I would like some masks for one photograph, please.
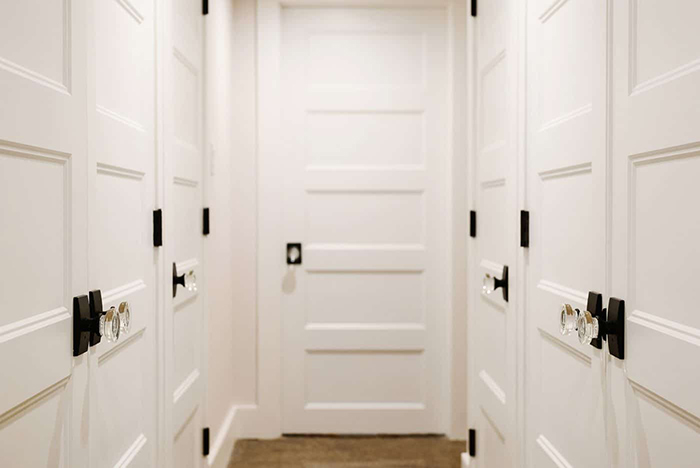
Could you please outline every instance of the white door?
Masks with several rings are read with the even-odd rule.
[[[446,248],[448,242],[446,218],[446,15],[444,9],[283,8],[282,13],[281,61],[283,154],[278,159],[284,170],[284,236],[287,243],[303,243],[302,266],[289,268],[281,283],[283,294],[283,433],[430,433],[446,431],[440,410],[445,401],[445,359],[447,289]]]
[[[174,275],[186,277],[188,287],[180,285],[165,293],[166,313],[165,361],[167,377],[166,406],[168,439],[166,443],[168,457],[167,466],[182,467],[195,467],[202,463],[202,434],[204,411],[203,405],[205,378],[203,364],[204,311],[202,293],[202,173],[202,137],[203,29],[202,2],[198,0],[180,0],[166,3],[164,64],[165,92],[164,100],[165,146],[165,194],[164,213],[168,221],[164,229],[166,256],[166,270],[172,270]]]
[[[646,468],[672,467],[688,468],[700,466],[700,318],[697,302],[697,287],[700,269],[700,212],[697,207],[700,196],[700,38],[697,29],[700,5],[693,0],[614,2],[614,60],[613,129],[612,294],[626,301],[626,345],[624,362],[611,357],[610,373],[614,411],[609,432],[616,435],[612,461],[618,466]]]
[[[606,9],[604,2],[572,1],[561,4],[534,0],[529,2],[527,23],[528,31],[528,97],[527,206],[530,212],[530,242],[526,279],[525,333],[527,337],[526,360],[526,446],[529,466],[546,467],[591,467],[605,465],[603,362],[605,351],[580,344],[576,332],[564,337],[560,332],[560,313],[563,304],[570,304],[573,309],[586,310],[589,291],[605,293],[606,249],[606,42]]]
[[[475,107],[473,133],[473,155],[470,174],[472,197],[471,207],[476,213],[475,236],[470,245],[470,311],[468,319],[469,361],[469,400],[468,411],[469,427],[476,431],[476,461],[480,467],[509,467],[514,462],[517,445],[515,438],[515,375],[516,318],[515,255],[517,246],[516,229],[517,211],[516,198],[516,110],[517,48],[514,42],[516,37],[516,7],[511,0],[479,2],[478,16],[471,23],[473,30],[472,59],[474,78],[473,103]],[[494,278],[506,283],[494,290]],[[488,282],[486,292],[482,286]]]
[[[126,301],[130,306],[131,317],[128,334],[123,332],[116,343],[108,343],[104,337],[99,344],[91,348],[89,433],[91,467],[155,467],[157,409],[155,401],[157,380],[155,334],[157,294],[156,273],[158,250],[153,246],[152,213],[155,203],[155,170],[156,166],[155,127],[155,1],[144,1],[134,3],[110,1],[88,2],[89,49],[88,54],[88,137],[89,270],[88,285],[90,290],[100,290],[104,310]]]
[[[88,293],[87,246],[86,65],[86,15],[84,2],[48,1],[0,2],[0,212],[0,257],[3,265],[0,282],[0,467],[87,467],[87,440],[83,437],[89,429],[89,422],[84,419],[88,403],[88,354],[73,359],[72,326],[72,297]]]

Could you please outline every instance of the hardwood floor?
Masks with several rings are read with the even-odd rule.
[[[306,436],[302,437],[285,437],[274,440],[238,440],[228,468],[231,468],[372,468],[460,468],[460,454],[465,451],[465,441],[451,441],[443,437],[355,437]]]

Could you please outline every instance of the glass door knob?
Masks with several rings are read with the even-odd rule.
[[[120,303],[118,307],[118,313],[120,321],[121,327],[120,333],[127,334],[130,332],[130,308],[129,303],[125,301]]]
[[[496,288],[495,277],[488,273],[486,273],[483,280],[482,285],[482,292],[487,295],[492,294]]]
[[[121,329],[121,322],[120,317],[115,307],[112,307],[100,316],[99,323],[99,335],[105,337],[108,342],[115,342],[119,340]]]
[[[194,270],[189,270],[185,275],[184,282],[184,286],[187,290],[192,292],[197,291],[196,275],[195,274]]]
[[[577,322],[579,313],[578,309],[574,309],[570,304],[563,304],[561,308],[560,317],[560,333],[565,336],[571,334],[577,327]]]
[[[580,313],[577,321],[578,337],[581,344],[590,344],[594,338],[598,338],[599,334],[599,323],[597,318],[592,316],[592,315],[588,310]]]

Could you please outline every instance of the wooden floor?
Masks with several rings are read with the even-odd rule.
[[[442,437],[287,437],[274,440],[238,440],[228,468],[365,468],[460,468],[460,454],[465,451],[465,441],[450,441]]]

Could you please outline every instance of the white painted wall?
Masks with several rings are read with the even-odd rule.
[[[210,466],[226,466],[237,434],[235,425],[236,403],[254,402],[255,396],[255,191],[255,119],[246,114],[246,110],[254,110],[254,84],[246,93],[246,55],[250,56],[248,62],[252,68],[254,48],[245,45],[245,37],[254,31],[254,18],[245,17],[245,5],[255,3],[233,0],[210,0],[210,13],[206,18],[205,76],[206,194],[205,205],[211,208],[211,233],[205,241],[209,314],[207,420],[211,433],[211,451],[208,460]]]
[[[452,240],[452,312],[450,328],[451,336],[451,362],[450,377],[451,399],[450,425],[448,435],[454,439],[465,439],[467,434],[467,330],[467,241],[468,237],[467,176],[467,74],[466,40],[467,0],[455,0],[450,3],[449,28],[450,52],[452,84],[450,104],[452,121],[451,144],[451,164],[450,171],[452,187],[451,198]]]

